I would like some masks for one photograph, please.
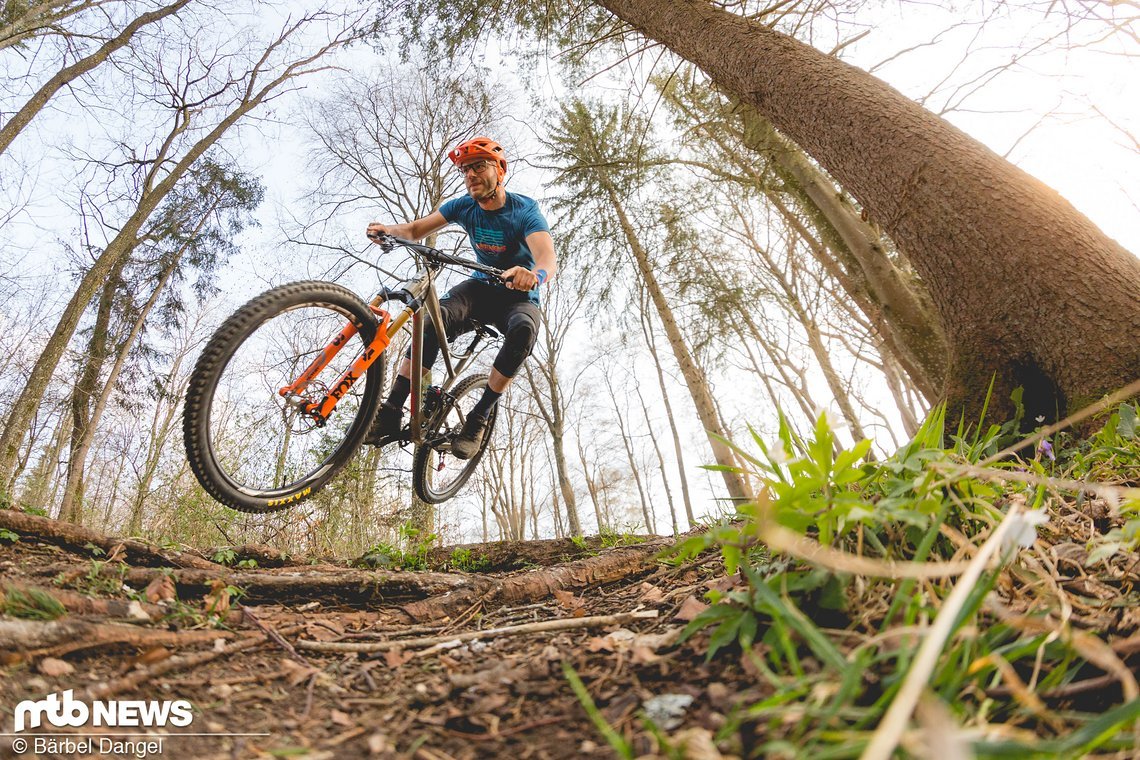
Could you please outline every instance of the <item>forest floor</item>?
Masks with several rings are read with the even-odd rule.
[[[756,680],[737,656],[706,663],[707,635],[673,646],[684,624],[706,606],[701,597],[709,588],[729,588],[718,554],[679,566],[660,563],[655,555],[670,542],[630,536],[461,547],[424,553],[419,572],[354,567],[352,562],[291,563],[259,546],[238,549],[223,567],[196,553],[159,550],[22,515],[21,539],[0,545],[0,588],[34,609],[55,606],[35,594],[41,589],[68,609],[53,621],[0,616],[0,698],[5,733],[12,731],[15,704],[74,689],[76,700],[189,700],[194,711],[190,726],[163,728],[162,757],[257,757],[562,758],[613,754],[567,678],[569,668],[585,683],[605,722],[626,736],[639,756],[660,749],[638,713],[645,710],[689,757],[722,757],[712,738],[733,706],[757,700]],[[364,645],[368,652],[316,651],[329,644]],[[541,621],[561,621],[562,630],[527,630]],[[76,756],[51,745],[39,757]],[[14,756],[10,736],[0,739],[3,755]],[[47,727],[55,740],[75,729]],[[147,736],[115,737],[116,741],[141,742]],[[719,745],[729,754],[739,739]]]
[[[106,757],[239,758],[253,757],[550,758],[633,756],[705,758],[754,756],[755,747],[793,730],[836,692],[779,694],[756,665],[764,643],[745,653],[734,641],[711,659],[706,656],[717,635],[706,630],[679,642],[681,631],[715,595],[748,588],[742,576],[726,574],[721,553],[710,550],[682,563],[660,558],[673,540],[628,536],[479,545],[370,555],[354,561],[291,560],[265,547],[237,547],[218,554],[152,546],[5,509],[0,515],[0,711],[0,756],[84,757],[61,742],[77,733],[132,745],[102,744]],[[194,707],[191,724],[150,729],[39,727],[51,742],[22,753],[13,732],[16,704],[68,691],[86,703],[115,700],[186,700]],[[1097,714],[1121,702],[1119,677],[1085,670],[1051,706]],[[1116,652],[1133,672],[1140,663],[1140,638],[1117,626]],[[843,640],[846,623],[821,609],[810,613],[816,625]],[[1035,705],[1030,701],[1017,731],[1032,737]],[[797,664],[809,677],[823,666],[806,655]],[[1020,696],[998,687],[987,698],[1011,702]],[[140,743],[162,737],[161,752],[142,753]],[[798,756],[794,743],[773,756]],[[859,677],[872,685],[880,676],[869,671]],[[151,734],[109,737],[128,730]],[[1135,633],[1135,614],[1124,627]]]

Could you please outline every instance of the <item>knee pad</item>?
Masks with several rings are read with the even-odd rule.
[[[537,339],[537,325],[534,319],[527,313],[513,315],[508,324],[505,339],[506,343],[517,346],[522,350],[524,356],[529,355]]]
[[[513,377],[532,350],[537,338],[537,324],[533,317],[524,313],[513,315],[508,322],[504,342],[494,363],[494,368],[507,377]]]

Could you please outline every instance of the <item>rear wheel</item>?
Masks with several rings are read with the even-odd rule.
[[[493,406],[488,418],[488,424],[479,450],[468,460],[459,459],[451,454],[451,440],[461,429],[470,411],[479,400],[488,381],[487,375],[475,375],[460,380],[444,400],[444,406],[438,411],[427,430],[425,443],[416,448],[413,463],[413,485],[419,498],[427,503],[437,504],[453,497],[465,484],[476,469],[488,446],[492,435],[498,408]]]
[[[383,382],[385,359],[382,355],[342,397],[323,425],[304,412],[304,404],[319,401],[337,384],[345,371],[373,340],[378,323],[367,305],[348,289],[331,283],[308,281],[281,286],[256,297],[227,319],[207,344],[191,375],[186,397],[183,425],[187,456],[192,469],[204,489],[220,503],[242,511],[260,513],[280,510],[311,496],[341,470],[359,446],[375,415]],[[319,352],[351,321],[357,332],[303,391],[284,398],[278,391],[294,382]]]

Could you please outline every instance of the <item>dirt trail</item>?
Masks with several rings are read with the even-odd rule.
[[[699,611],[704,590],[731,586],[714,556],[678,568],[658,561],[663,540],[609,547],[560,541],[474,546],[435,551],[426,559],[436,569],[420,572],[353,567],[331,561],[298,565],[265,548],[247,547],[235,552],[235,562],[257,557],[258,568],[233,569],[189,552],[163,551],[87,532],[74,536],[56,523],[21,515],[21,540],[0,545],[0,585],[8,600],[39,606],[37,590],[49,592],[68,612],[54,621],[0,615],[0,703],[5,732],[12,731],[15,704],[73,688],[75,700],[187,700],[194,706],[191,725],[166,728],[161,757],[228,758],[258,757],[559,758],[614,755],[567,680],[567,666],[580,677],[607,723],[625,736],[639,755],[658,749],[639,714],[646,710],[689,756],[717,757],[740,753],[747,731],[735,731],[717,747],[712,739],[734,706],[759,699],[756,682],[731,655],[704,663],[705,636],[675,646],[680,629]],[[46,727],[57,743],[39,757],[76,756],[59,741],[71,729]],[[484,570],[475,574],[446,567],[457,557]],[[0,751],[12,757],[12,737],[2,737]],[[231,585],[246,592],[239,600],[227,594]],[[134,736],[103,740],[139,742],[148,737]],[[208,625],[207,611],[222,627]],[[136,746],[103,744],[128,751]]]

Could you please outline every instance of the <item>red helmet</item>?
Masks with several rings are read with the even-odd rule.
[[[504,148],[497,142],[487,137],[475,137],[460,144],[448,153],[451,161],[457,166],[479,159],[485,159],[496,163],[500,180],[504,177],[507,171],[507,161]]]

